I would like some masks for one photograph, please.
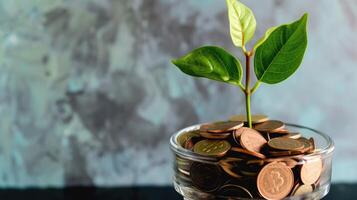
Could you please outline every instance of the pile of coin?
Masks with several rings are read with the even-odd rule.
[[[177,138],[177,142],[184,148],[191,151],[195,154],[212,160],[208,162],[186,158],[178,155],[176,157],[177,181],[188,186],[193,187],[197,190],[219,197],[263,198],[268,199],[282,199],[288,196],[295,196],[300,195],[314,191],[318,186],[320,177],[323,171],[323,163],[320,157],[315,156],[310,159],[304,159],[301,155],[312,154],[315,150],[314,138],[305,138],[300,133],[292,132],[286,129],[283,122],[275,120],[269,120],[267,116],[261,115],[252,115],[253,128],[248,128],[246,118],[242,115],[233,116],[227,121],[222,121],[204,124],[197,130],[181,133]]]

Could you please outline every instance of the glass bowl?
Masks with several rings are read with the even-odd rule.
[[[229,199],[233,200],[256,199],[268,199],[263,197],[257,185],[258,174],[262,167],[272,163],[283,163],[289,166],[293,174],[294,179],[292,188],[289,193],[284,199],[292,200],[299,199],[321,199],[329,192],[331,180],[332,162],[332,156],[334,148],[333,142],[329,136],[316,130],[303,126],[291,124],[286,124],[286,128],[290,131],[294,132],[298,132],[305,138],[313,138],[315,142],[315,150],[309,154],[260,159],[259,158],[239,159],[235,160],[227,157],[216,158],[200,155],[182,147],[178,142],[178,138],[181,134],[191,131],[198,130],[201,124],[197,124],[183,129],[174,134],[170,139],[170,146],[175,156],[174,163],[174,176],[173,180],[175,189],[183,198],[188,200],[215,199]],[[230,171],[222,165],[222,161],[226,162],[228,158],[230,161],[235,162],[236,167],[244,166],[245,170],[247,165],[249,170],[241,171],[243,173],[236,177],[231,175]],[[279,184],[289,184],[277,181],[277,190],[279,190]],[[301,173],[304,173],[305,180],[302,182],[302,177]],[[308,166],[320,166],[312,168]],[[256,164],[261,167],[255,167]]]

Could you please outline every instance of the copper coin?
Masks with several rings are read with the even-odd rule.
[[[262,168],[262,169],[258,175],[257,180],[257,185],[259,193],[265,198],[268,199],[282,199],[288,195],[293,187],[294,183],[294,175],[291,169],[284,164],[278,162],[274,162],[269,164]]]
[[[311,144],[312,148],[311,152],[313,152],[315,149],[316,148],[314,139],[312,138],[309,139],[309,140]]]
[[[200,137],[198,136],[191,136],[193,137],[189,137],[186,141],[183,146],[185,149],[190,150],[192,151],[195,144],[196,143],[200,140]]]
[[[244,159],[238,158],[228,157],[224,159],[219,161],[219,163],[223,170],[229,175],[235,178],[242,178],[242,177],[239,173],[238,167],[243,160]]]
[[[224,139],[230,136],[231,134],[231,132],[223,132],[217,133],[209,132],[201,131],[200,134],[203,137],[210,139]]]
[[[295,184],[295,185],[292,190],[290,194],[292,197],[294,193],[301,184],[300,181],[296,181]]]
[[[240,136],[242,132],[241,133],[240,128],[234,131],[233,132],[232,137],[233,135],[233,139],[235,143],[235,145],[241,146],[240,145]]]
[[[284,159],[281,161],[280,162],[284,163],[287,167],[292,168],[293,168],[298,165],[298,162],[296,160],[287,158],[288,159]]]
[[[220,160],[219,163],[220,165],[233,166],[238,166],[240,162],[244,161],[244,159],[235,157],[227,157],[225,158]]]
[[[272,131],[269,132],[272,133],[285,135],[283,134],[289,134],[290,132],[290,131],[284,128],[278,128],[280,129],[276,129]]]
[[[256,152],[260,152],[261,149],[267,142],[263,136],[258,132],[256,130],[249,128],[243,127],[238,130],[242,130],[242,132],[240,138],[240,143],[242,147],[250,151]]]
[[[259,172],[253,172],[249,171],[242,169],[244,170],[240,170],[240,173],[245,176],[250,177],[248,176],[252,177],[256,177],[258,173]]]
[[[264,161],[269,162],[279,162],[286,165],[287,167],[292,168],[296,167],[298,164],[299,163],[295,160],[290,158],[273,158],[271,159],[267,159]]]
[[[264,160],[248,160],[245,162],[249,165],[253,165],[251,164],[255,165],[262,166],[265,164]]]
[[[270,132],[278,130],[276,129],[281,129],[285,126],[283,122],[275,120],[271,120],[255,125],[254,128],[255,130],[263,132]]]
[[[241,127],[244,125],[243,122],[235,121],[223,121],[221,122],[217,122],[205,124],[201,125],[200,130],[200,131],[205,132],[211,132],[216,133],[227,132],[232,131]]]
[[[194,145],[193,138],[189,138],[188,141],[187,139],[183,146],[185,149],[189,150],[193,150]]]
[[[260,153],[247,150],[242,148],[237,147],[233,147],[232,146],[231,151],[238,153],[241,153],[246,155],[251,156],[262,159],[265,159],[266,157],[265,155]]]
[[[269,156],[270,155],[274,157],[278,157],[287,156],[298,155],[302,153],[299,151],[287,151],[275,150],[277,151],[270,150],[269,152]]]
[[[242,163],[240,167],[241,167],[241,174],[248,176],[256,176],[259,172],[263,166],[264,164],[263,160],[256,160],[254,161],[246,160],[246,162]]]
[[[221,165],[222,168],[224,172],[225,172],[229,175],[235,178],[239,178],[238,179],[242,178],[242,177],[239,172],[236,167],[229,165]]]
[[[299,133],[295,132],[291,133],[292,132],[288,133],[289,134],[282,136],[284,137],[288,137],[294,139],[298,139],[302,137],[303,136]]]
[[[266,121],[269,120],[267,116],[265,115],[259,114],[257,115],[251,115],[251,119],[253,124],[261,123]],[[247,116],[245,115],[234,115],[229,118],[230,121],[238,121],[247,122],[248,120],[247,121]]]
[[[322,172],[322,168],[323,166],[322,161],[319,157],[318,159],[311,160],[307,160],[305,164],[301,167],[300,173],[300,177],[302,182],[307,185],[310,185],[316,182],[319,178]]]
[[[313,191],[313,187],[310,185],[303,185],[305,184],[301,185],[297,184],[296,187],[294,187],[292,194],[293,196],[297,196],[305,194],[310,193]]]
[[[298,140],[293,139],[285,137],[277,137],[279,138],[274,138],[268,141],[268,146],[271,148],[279,150],[296,151],[300,150],[304,148],[304,144]]]
[[[246,127],[242,127],[238,129],[237,129],[234,131],[233,132],[234,135],[237,139],[240,138],[241,134],[246,130]]]
[[[265,134],[266,138],[268,141],[272,139],[271,138],[274,138],[272,137],[271,136],[270,134],[266,132]]]
[[[195,144],[193,150],[194,152],[204,156],[221,157],[225,155],[231,147],[230,143],[224,140],[203,140]]]
[[[189,138],[194,137],[198,137],[200,136],[200,132],[199,130],[195,130],[193,131],[185,132],[181,134],[177,137],[177,141],[179,145],[180,144],[183,148],[185,143]]]
[[[310,140],[307,139],[303,137],[298,139],[298,140],[304,144],[304,148],[300,151],[303,153],[310,152],[313,150],[313,147]]]
[[[233,137],[234,142],[239,146],[241,146],[240,141],[240,137],[242,133],[246,130],[246,127],[241,127],[241,128],[234,130],[232,135]]]
[[[221,172],[219,168],[215,165],[200,163],[194,162],[191,166],[190,171],[190,175],[193,185],[198,189],[207,192],[211,192],[216,190],[220,187],[221,183]]]
[[[313,184],[312,185],[312,186],[314,190],[318,187],[320,187],[321,177],[320,175],[320,178]],[[324,171],[324,167],[323,170],[321,171]]]
[[[219,190],[218,193],[220,197],[225,197],[227,198],[232,197],[249,198],[253,198],[253,197],[250,191],[246,188],[242,186],[234,184],[225,184],[227,185],[223,185]]]
[[[241,158],[231,157],[227,157],[219,161],[221,162],[229,164],[234,163],[235,163],[243,161],[243,159]]]

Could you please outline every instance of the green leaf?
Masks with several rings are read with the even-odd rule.
[[[236,0],[226,0],[228,9],[228,13],[230,26],[230,31],[231,37],[235,46],[240,47],[244,47],[246,43],[252,39],[254,35],[256,27],[256,21],[252,11],[250,9],[240,2]]]
[[[197,77],[203,77],[214,80],[233,84],[241,86],[242,72],[242,67],[239,61],[233,56],[223,49],[219,47],[211,46],[205,46],[194,50],[181,58],[172,61],[181,71],[189,75]]]
[[[300,19],[290,24],[280,26],[275,29],[271,33],[267,38],[257,49],[255,54],[254,63],[254,68],[258,81],[270,84],[278,83],[286,79],[294,73],[300,65],[307,47],[307,32],[306,30],[308,15],[304,14]]]
[[[272,27],[267,30],[263,37],[259,39],[256,43],[253,48],[253,51],[255,51],[262,43],[266,41],[266,40],[274,30],[278,28],[277,26],[273,27]]]

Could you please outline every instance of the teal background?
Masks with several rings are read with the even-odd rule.
[[[186,76],[170,64],[170,60],[186,53],[193,48],[204,45],[220,45],[240,56],[240,51],[233,46],[229,36],[225,2],[214,0],[31,0],[0,0],[0,187],[87,185],[109,186],[118,185],[165,185],[171,183],[171,154],[168,144],[169,137],[177,130],[192,124],[227,118],[231,115],[244,112],[243,96],[238,88],[220,83]],[[310,13],[309,30],[309,47],[301,67],[293,77],[279,85],[262,85],[253,98],[252,109],[254,113],[264,113],[273,118],[313,127],[330,135],[336,143],[333,177],[333,182],[352,182],[357,180],[356,140],[357,120],[357,49],[357,2],[353,0],[298,0],[250,0],[245,2],[256,14],[258,26],[254,42],[270,27],[295,20],[305,12]]]

